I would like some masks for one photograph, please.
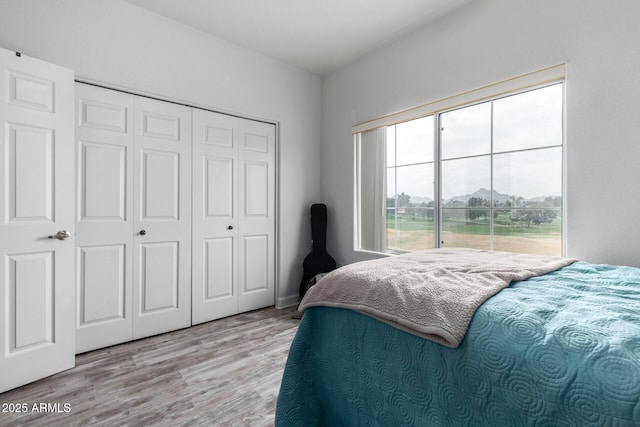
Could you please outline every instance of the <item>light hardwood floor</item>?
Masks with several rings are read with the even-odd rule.
[[[275,404],[288,351],[299,321],[292,318],[296,308],[278,310],[272,307],[211,322],[186,329],[78,355],[75,368],[28,385],[0,394],[0,410],[12,404],[27,404],[28,412],[21,414],[0,412],[0,426],[172,426],[272,426],[274,421]],[[33,405],[49,404],[49,410],[60,411],[45,413],[33,412]]]

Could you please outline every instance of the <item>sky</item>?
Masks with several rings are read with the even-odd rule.
[[[563,109],[562,102],[563,92],[562,83],[551,86],[443,113],[441,117],[442,183],[442,199],[473,193],[480,188],[491,188],[492,171],[490,154],[493,146],[493,177],[494,189],[500,193],[520,196],[526,199],[543,196],[560,196],[562,187],[562,145]],[[433,197],[434,116],[423,118],[389,127],[387,133],[387,166],[401,166],[396,169],[388,167],[388,186],[393,187],[397,178],[397,192],[417,196]],[[388,197],[395,194],[394,188],[388,188]]]

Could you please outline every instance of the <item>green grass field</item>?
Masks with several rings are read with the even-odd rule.
[[[494,225],[493,250],[534,253],[557,256],[561,256],[561,219],[557,218],[549,223],[527,227],[522,224],[511,222],[508,214],[500,214],[495,218]],[[403,251],[412,251],[421,249],[432,248],[434,244],[433,229],[433,220],[425,217],[414,217],[398,215],[397,219],[391,216],[387,216],[387,236],[389,249]],[[490,225],[488,219],[469,221],[464,218],[444,218],[441,236],[444,247],[468,247],[480,249],[490,249]]]

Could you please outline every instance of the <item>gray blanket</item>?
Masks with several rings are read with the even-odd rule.
[[[351,264],[329,273],[307,292],[299,307],[301,312],[310,307],[323,306],[346,308],[364,313],[406,331],[453,348],[459,345],[477,308],[490,297],[509,285],[511,281],[517,281],[551,272],[572,263],[576,259],[465,249],[435,249]]]

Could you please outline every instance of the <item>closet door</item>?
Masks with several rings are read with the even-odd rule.
[[[58,66],[0,49],[0,393],[75,366],[74,287],[74,191],[73,71]]]
[[[76,224],[77,314],[76,352],[79,353],[127,341],[132,339],[132,325],[133,211],[133,95],[77,83],[76,88],[76,141],[78,186]]]
[[[189,326],[191,321],[191,109],[180,105],[135,96],[134,103],[135,118],[134,125],[134,173],[135,177],[134,200],[134,230],[133,335],[135,339]]]
[[[275,296],[275,125],[239,118],[239,145],[238,149],[239,169],[239,202],[238,223],[239,255],[238,253],[239,311],[243,312],[275,304]]]
[[[193,295],[192,314],[192,323],[196,324],[238,313],[237,271],[238,249],[237,228],[238,192],[237,181],[238,177],[237,144],[238,137],[237,118],[198,109],[193,109],[193,192],[194,196],[193,213],[193,248],[192,291]]]
[[[232,117],[227,115],[194,109],[193,184],[194,203],[193,208],[193,305],[193,324],[199,323],[274,304],[275,269],[275,125]]]

